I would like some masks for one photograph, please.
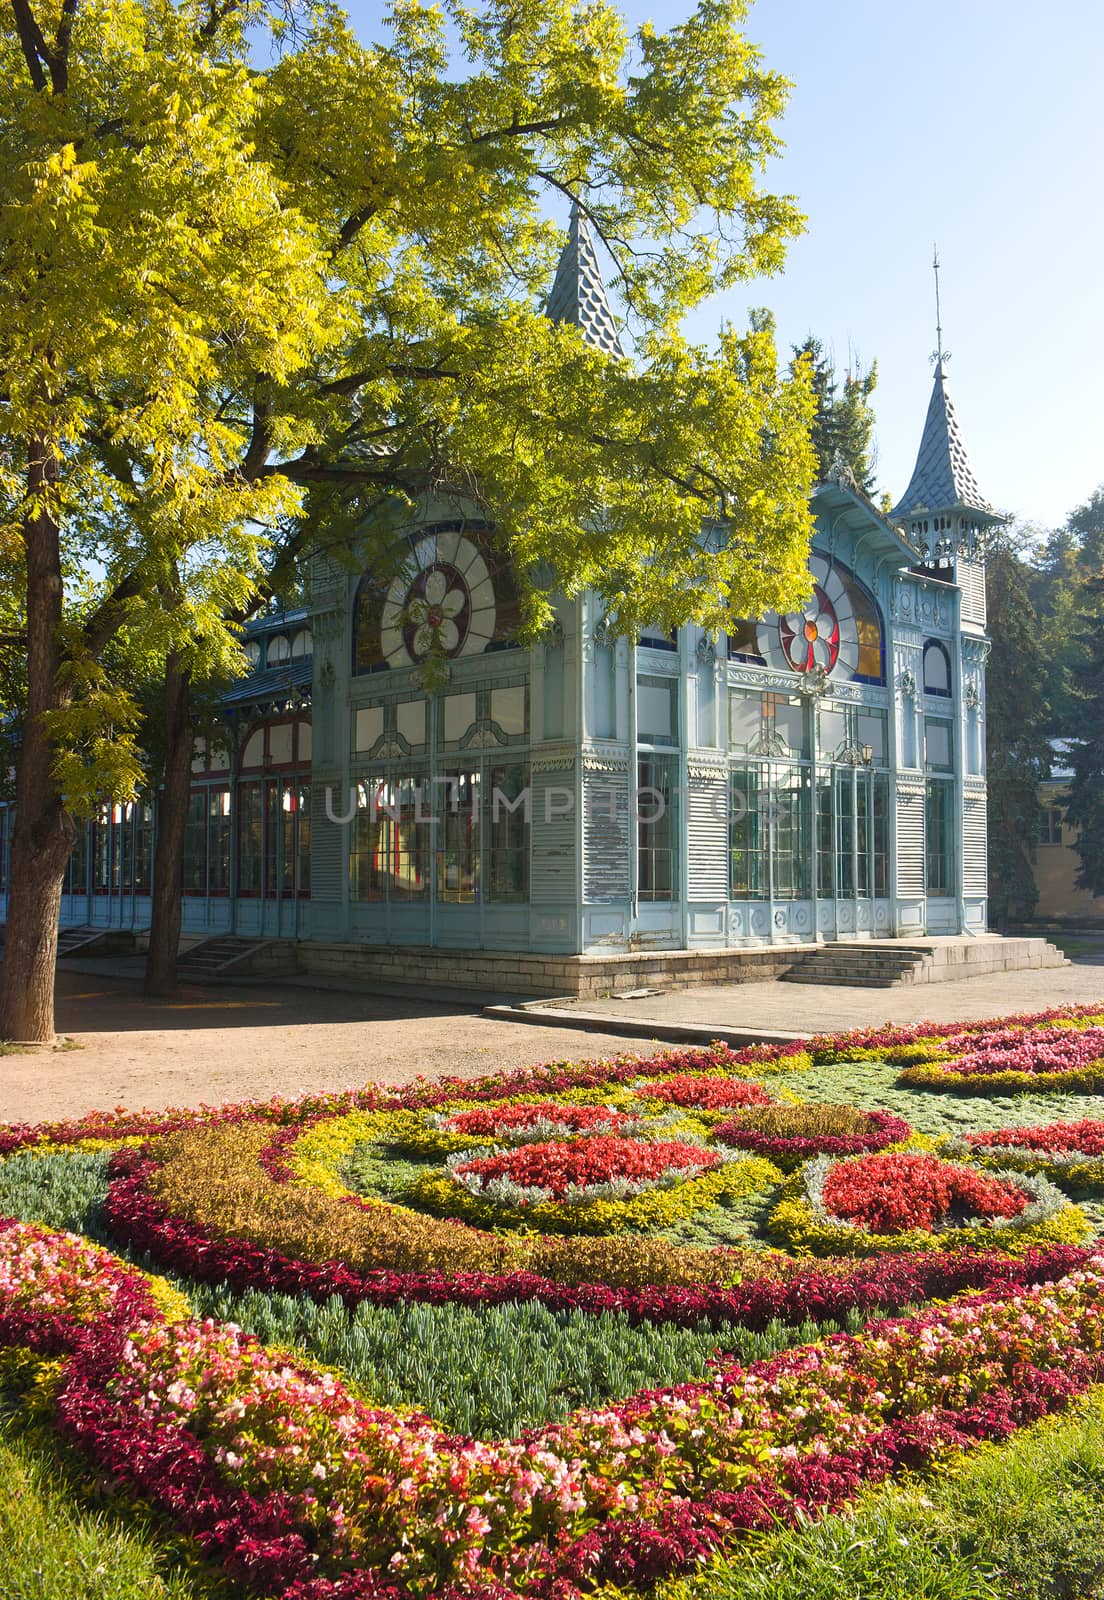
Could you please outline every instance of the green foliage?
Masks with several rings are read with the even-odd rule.
[[[759,1335],[743,1329],[715,1330],[632,1324],[625,1315],[558,1312],[534,1302],[476,1309],[455,1305],[379,1308],[361,1304],[351,1314],[337,1297],[320,1306],[304,1297],[186,1285],[195,1313],[233,1321],[270,1344],[307,1351],[311,1359],[339,1368],[377,1403],[422,1408],[448,1429],[479,1437],[507,1437],[547,1422],[566,1419],[573,1410],[627,1397],[635,1392],[704,1377],[710,1357],[722,1348],[744,1363],[819,1337],[826,1330],[811,1323],[792,1329],[773,1322]]]
[[[875,469],[876,453],[874,439],[875,417],[869,400],[877,383],[877,362],[864,371],[856,357],[853,373],[849,367],[843,378],[841,393],[834,366],[819,340],[809,335],[803,343],[793,346],[792,371],[805,364],[810,373],[815,405],[811,436],[817,463],[818,478],[824,481],[838,459],[851,469],[859,489],[870,498],[876,493]]]
[[[105,1152],[73,1152],[42,1155],[29,1152],[19,1152],[0,1161],[0,1215],[84,1234],[101,1241],[105,1238],[100,1223],[100,1212],[107,1193],[107,1170],[109,1155]]]
[[[986,571],[988,627],[993,646],[987,667],[986,747],[988,782],[988,857],[990,922],[997,927],[1031,916],[1037,897],[1031,859],[1039,827],[1038,783],[1049,771],[1050,750],[1046,735],[1048,664],[1038,639],[1037,619],[1028,594],[1028,571],[1017,536],[1000,532],[990,546]]]
[[[810,522],[809,385],[779,374],[770,331],[728,332],[712,354],[680,337],[683,314],[718,289],[777,268],[802,222],[791,201],[762,189],[788,87],[741,34],[743,0],[709,0],[664,34],[647,24],[631,39],[613,7],[549,0],[387,9],[379,42],[360,43],[340,11],[322,2],[289,24],[281,4],[40,2],[0,16],[0,250],[10,301],[0,332],[0,585],[17,613],[28,603],[26,545],[36,517],[55,528],[69,599],[63,658],[74,682],[50,723],[59,780],[82,806],[86,789],[127,794],[137,781],[126,709],[131,673],[79,696],[75,679],[123,632],[140,659],[183,648],[193,677],[239,661],[234,619],[256,606],[274,570],[293,583],[295,558],[335,520],[360,529],[357,562],[386,563],[395,518],[429,490],[480,502],[520,577],[529,621],[545,617],[551,588],[597,587],[620,623],[709,621],[784,604],[802,588]],[[540,313],[561,238],[542,213],[548,196],[576,198],[611,255],[632,325],[633,363],[600,353]],[[702,522],[720,517],[721,548],[703,548]]]
[[[1104,1398],[1098,1392],[1069,1418],[1042,1422],[1000,1446],[986,1446],[949,1464],[928,1478],[868,1492],[851,1512],[775,1535],[731,1563],[709,1568],[687,1582],[660,1585],[656,1600],[773,1600],[782,1595],[802,1596],[802,1600],[1099,1600],[1104,1594]]]
[[[1104,603],[1104,575],[1086,581],[1082,589],[1083,605],[1077,637],[1082,656],[1074,672],[1074,688],[1079,707],[1078,736],[1071,748],[1072,780],[1069,787],[1066,817],[1079,830],[1075,845],[1079,860],[1076,885],[1094,895],[1104,895],[1104,639],[1100,619]]]
[[[1077,691],[1077,673],[1084,660],[1083,634],[1087,624],[1100,628],[1100,598],[1089,596],[1085,587],[1104,572],[1104,486],[1069,514],[1064,525],[1043,537],[1032,558],[1032,569],[1028,575],[1030,596],[1038,617],[1038,636],[1047,667],[1048,734],[1053,737],[1076,737],[1081,731],[1084,703]]]

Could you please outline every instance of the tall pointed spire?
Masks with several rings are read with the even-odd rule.
[[[915,466],[907,488],[890,515],[901,521],[921,511],[931,513],[966,510],[997,519],[991,503],[984,497],[969,459],[956,413],[947,387],[944,366],[945,354],[941,353],[935,372],[933,388]]]
[[[945,366],[951,354],[943,348],[938,249],[934,246],[932,264],[935,286],[936,348],[931,357],[935,368],[933,389],[914,470],[904,494],[891,513],[895,519],[903,520],[921,513],[930,515],[957,512],[973,513],[973,521],[983,523],[1002,520],[982,493],[969,458],[955,410],[947,387]]]
[[[579,327],[586,342],[609,354],[624,355],[615,320],[610,307],[586,217],[574,201],[571,209],[568,240],[562,253],[546,308],[546,315],[554,322],[571,323]]]

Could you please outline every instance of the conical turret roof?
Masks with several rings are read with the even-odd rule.
[[[896,519],[903,519],[919,512],[940,512],[963,508],[993,517],[997,515],[982,493],[969,458],[955,410],[947,387],[944,366],[941,358],[937,363],[932,393],[914,471],[903,496],[890,514]]]
[[[610,354],[624,355],[615,320],[608,301],[587,219],[574,203],[571,210],[568,241],[562,253],[546,308],[546,315],[554,322],[572,323],[580,328],[586,342]]]

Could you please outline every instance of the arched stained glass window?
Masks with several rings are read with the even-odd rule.
[[[875,598],[848,569],[815,551],[809,563],[813,589],[804,605],[787,614],[770,613],[754,626],[754,650],[770,667],[800,674],[822,672],[839,680],[856,679],[867,682],[885,683],[884,632]],[[745,624],[730,637],[730,654],[752,657],[751,641]]]

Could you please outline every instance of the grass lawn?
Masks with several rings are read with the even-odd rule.
[[[1104,1391],[1096,1391],[1070,1418],[1038,1424],[1006,1444],[984,1447],[945,1465],[935,1476],[867,1493],[851,1511],[767,1540],[732,1564],[720,1564],[707,1574],[661,1587],[656,1600],[889,1600],[1095,1600],[1104,1594]]]

